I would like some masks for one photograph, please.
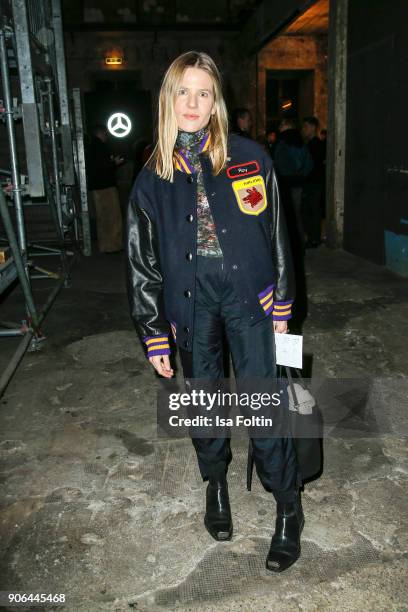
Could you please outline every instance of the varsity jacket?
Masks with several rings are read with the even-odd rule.
[[[175,165],[174,182],[159,178],[154,171],[145,166],[138,175],[131,192],[128,208],[126,237],[127,289],[131,316],[137,332],[145,344],[148,356],[170,354],[169,334],[171,333],[177,345],[191,351],[194,324],[197,218],[196,208],[197,176],[180,150],[175,152],[174,161]],[[273,163],[267,152],[256,142],[231,133],[228,139],[228,160],[225,169],[217,176],[213,175],[211,162],[206,152],[210,144],[208,133],[202,141],[200,157],[206,194],[210,206],[226,268],[230,271],[234,287],[242,306],[243,314],[251,325],[270,315],[275,320],[289,320],[295,293],[294,275],[290,249]]]

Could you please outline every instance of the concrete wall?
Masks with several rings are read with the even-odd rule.
[[[186,33],[174,32],[158,33],[156,40],[153,32],[82,32],[77,31],[65,33],[68,80],[70,87],[79,87],[84,93],[92,88],[92,79],[94,74],[101,71],[106,73],[114,71],[136,71],[140,76],[140,89],[150,90],[152,99],[152,115],[155,115],[161,80],[165,71],[173,59],[183,52],[194,49],[207,52],[212,56],[222,73],[224,84],[224,92],[229,108],[242,104],[240,85],[242,81],[248,82],[250,70],[254,68],[253,62],[247,60],[239,63],[235,59],[232,41],[235,35],[230,32],[196,32]],[[123,66],[113,69],[105,67],[104,57],[115,50],[121,54],[125,60]]]
[[[314,97],[313,114],[319,118],[322,128],[327,128],[328,87],[327,82],[327,36],[304,36],[282,35],[273,40],[262,49],[258,55],[258,103],[257,107],[258,115],[258,134],[265,129],[265,94],[266,70],[314,70]],[[254,111],[256,110],[256,82],[254,86],[251,97],[248,101]]]
[[[155,41],[153,32],[66,32],[66,53],[70,86],[80,87],[82,91],[89,91],[92,86],[92,74],[101,71],[113,71],[105,66],[104,59],[107,53],[117,51],[126,59],[123,66],[116,70],[136,71],[140,73],[141,89],[150,90],[152,94],[152,111],[154,116],[161,79],[170,62],[179,54],[190,49],[204,50],[212,56],[222,72],[226,99],[230,110],[236,106],[248,106],[259,121],[253,135],[265,131],[265,78],[267,69],[282,70],[314,70],[314,104],[313,113],[321,120],[321,127],[327,127],[327,36],[280,36],[271,42],[255,57],[238,56],[234,40],[235,34],[228,32],[159,33]]]

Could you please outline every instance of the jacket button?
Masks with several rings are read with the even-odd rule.
[[[239,269],[238,268],[238,267],[235,263],[233,266],[232,264],[232,269],[235,270]]]
[[[191,261],[193,258],[193,256],[191,252],[185,254],[187,255],[185,256],[188,261]]]
[[[187,298],[191,298],[191,292],[190,290],[186,290],[185,292],[184,290],[184,296]]]
[[[184,341],[184,347],[187,348],[188,348],[189,344],[188,341]]]
[[[215,196],[216,194],[216,192],[214,192],[210,194],[212,195],[210,196]]]
[[[190,330],[189,327],[185,326],[183,329],[183,331],[187,334],[188,334]]]
[[[224,234],[227,233],[227,229],[226,228],[222,228],[221,232]]]
[[[192,175],[188,175],[187,178],[187,182],[190,183],[190,184],[194,182],[193,176]]]
[[[244,300],[244,304],[248,304],[248,300]]]
[[[194,215],[190,214],[186,216],[186,220],[191,223],[192,222],[193,222],[194,217],[192,216]]]

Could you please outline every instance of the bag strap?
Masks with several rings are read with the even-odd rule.
[[[307,386],[304,380],[300,369],[294,368],[295,371],[298,378],[299,383],[302,387],[304,390],[308,390]]]
[[[298,400],[293,382],[292,374],[291,374],[289,366],[285,366],[287,378],[289,382],[289,384],[294,402],[294,406],[298,409],[299,405]]]

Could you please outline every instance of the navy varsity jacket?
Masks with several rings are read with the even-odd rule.
[[[185,161],[182,154],[176,152],[174,179],[173,183],[158,177],[154,171],[145,166],[138,176],[132,190],[128,207],[126,241],[127,269],[127,289],[131,315],[137,332],[146,345],[148,356],[170,354],[169,336],[170,330],[178,346],[190,351],[194,332],[193,320],[195,289],[197,220],[196,205],[197,182],[196,175]],[[274,320],[288,320],[291,316],[291,308],[294,298],[294,276],[289,243],[272,160],[258,143],[231,133],[228,140],[228,161],[225,169],[217,176],[213,176],[211,162],[206,152],[208,145],[208,134],[202,144],[200,156],[205,188],[223,255],[225,265],[230,271],[235,289],[249,323],[254,324],[265,316],[272,316]]]

